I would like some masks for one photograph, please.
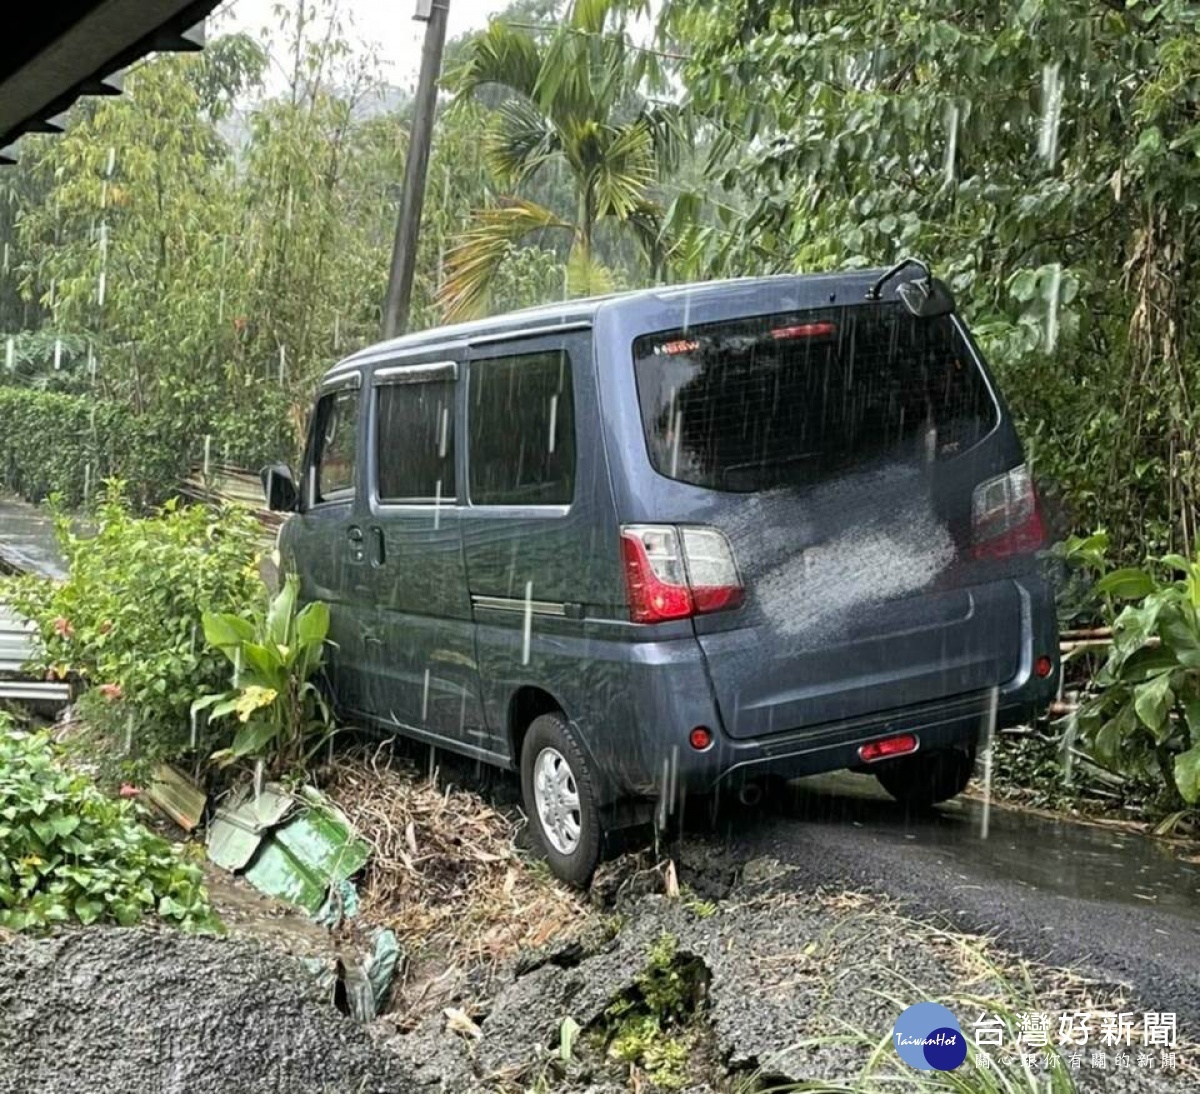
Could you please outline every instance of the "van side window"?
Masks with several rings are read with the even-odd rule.
[[[561,349],[472,362],[470,368],[469,450],[469,485],[472,505],[543,505],[570,504],[574,495],[575,461],[575,435],[571,361],[566,351]]]
[[[315,502],[326,501],[353,492],[355,481],[357,404],[359,393],[357,389],[347,388],[323,396],[317,404],[314,459]]]
[[[447,381],[383,384],[377,388],[376,449],[379,500],[383,501],[452,500],[457,496],[454,457],[454,381]]]

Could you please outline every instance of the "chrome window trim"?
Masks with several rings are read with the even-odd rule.
[[[496,597],[471,594],[472,607],[490,610],[521,613],[528,611],[532,614],[561,617],[565,617],[567,612],[565,603],[530,600],[521,598]]]
[[[474,503],[467,499],[463,506],[464,510],[477,514],[495,514],[499,517],[519,518],[523,516],[553,516],[564,517],[570,514],[574,503],[525,504],[515,503]]]
[[[327,394],[334,393],[343,389],[359,389],[362,385],[362,372],[360,367],[356,367],[354,370],[337,376],[330,376],[323,380],[318,392],[318,398]]]
[[[454,361],[440,361],[420,364],[399,364],[386,366],[376,369],[372,376],[372,384],[378,386],[446,381],[455,382],[458,378],[458,363]]]
[[[549,324],[534,327],[514,329],[475,336],[468,339],[468,344],[471,348],[550,335],[555,335],[593,329],[592,320],[580,320],[565,323]]]
[[[367,368],[382,364],[395,363],[407,357],[418,357],[438,363],[438,355],[443,355],[441,359],[449,359],[446,355],[465,352],[468,343],[464,337],[451,340],[409,347],[397,347],[386,342],[366,347],[357,353],[333,365],[325,375],[331,379],[339,377],[349,370]],[[414,365],[424,362],[415,360]]]

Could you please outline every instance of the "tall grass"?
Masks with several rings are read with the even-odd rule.
[[[969,937],[890,913],[887,917],[895,926],[922,933],[950,945],[968,972],[968,983],[987,983],[988,992],[945,991],[929,985],[921,985],[897,972],[893,973],[896,991],[875,993],[892,1005],[897,1016],[912,1002],[931,1000],[942,1004],[958,1015],[985,1011],[999,1018],[1005,1027],[1005,1047],[990,1054],[990,1067],[979,1067],[980,1053],[968,1036],[968,1057],[956,1071],[918,1072],[900,1061],[892,1046],[892,1030],[869,1032],[843,1021],[840,1031],[808,1038],[792,1044],[737,1084],[735,1094],[906,1094],[910,1092],[950,1091],[956,1094],[1073,1094],[1078,1089],[1067,1060],[1060,1055],[1058,1066],[1044,1069],[1031,1066],[1015,1047],[1023,1013],[1033,1011],[1054,1012],[1062,1006],[1044,1004],[1026,961],[1003,966],[990,956],[988,940]],[[806,1053],[838,1046],[858,1046],[866,1056],[859,1073],[841,1081],[812,1080],[796,1082],[772,1077],[785,1070],[784,1061]],[[1055,1052],[1049,1045],[1041,1055]]]

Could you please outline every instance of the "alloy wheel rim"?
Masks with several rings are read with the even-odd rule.
[[[542,750],[535,759],[533,771],[533,784],[535,803],[541,828],[553,848],[560,854],[569,855],[574,853],[580,842],[582,819],[581,802],[574,774],[564,756],[556,749],[548,747]]]

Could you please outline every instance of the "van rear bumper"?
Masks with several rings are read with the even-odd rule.
[[[871,741],[900,734],[914,734],[920,751],[948,748],[974,749],[988,736],[993,700],[990,690],[897,710],[880,712],[853,720],[748,740],[735,740],[720,732],[710,748],[699,753],[685,745],[671,749],[671,758],[661,763],[662,776],[650,786],[636,789],[655,797],[664,784],[674,791],[672,797],[686,793],[706,794],[771,777],[788,779],[845,769],[871,770],[859,757],[859,747]],[[1058,664],[1045,680],[1030,674],[996,690],[994,730],[1024,723],[1042,712],[1056,692]]]
[[[683,623],[658,625],[671,634],[651,641],[631,641],[640,630],[628,624],[594,624],[582,637],[552,631],[552,620],[532,636],[530,666],[522,666],[513,650],[520,650],[520,629],[496,630],[480,628],[480,674],[493,685],[485,695],[492,724],[505,725],[507,701],[520,684],[540,682],[553,693],[574,724],[600,781],[599,796],[605,805],[628,799],[670,799],[680,792],[707,793],[729,784],[774,775],[792,777],[860,766],[858,748],[866,742],[897,733],[916,733],[922,749],[973,746],[986,731],[992,692],[974,691],[803,728],[738,739],[726,733],[698,642]],[[1051,591],[1042,579],[1024,575],[1016,580],[1022,598],[1022,634],[1016,672],[996,692],[996,729],[1019,724],[1043,709],[1056,694],[1058,673],[1056,624]],[[695,726],[709,729],[714,741],[704,752],[691,748],[688,735]],[[1054,667],[1047,678],[1036,678],[1033,667],[1039,656],[1050,656]],[[515,675],[506,680],[505,666]]]
[[[987,736],[995,707],[994,731],[1025,723],[1044,711],[1057,692],[1060,668],[1052,591],[1041,578],[1027,577],[1016,582],[1022,601],[1022,646],[1016,674],[993,692],[989,690],[960,695],[910,707],[879,712],[840,722],[738,741],[722,733],[709,751],[680,758],[678,784],[689,791],[707,792],[772,776],[792,778],[850,768],[871,769],[860,761],[859,749],[864,743],[907,732],[917,736],[919,750],[947,748],[973,749]],[[1037,658],[1050,657],[1053,669],[1046,677],[1038,677],[1033,669]]]
[[[889,712],[853,723],[744,742],[723,742],[714,764],[705,764],[681,777],[681,782],[689,789],[706,793],[721,787],[735,787],[767,777],[793,778],[849,768],[871,769],[860,760],[858,748],[871,741],[900,734],[912,734],[917,738],[919,751],[948,748],[973,749],[987,736],[991,699],[987,692],[902,711]],[[1024,700],[1012,702],[1001,692],[996,706],[996,729],[1021,723],[1034,712]]]

